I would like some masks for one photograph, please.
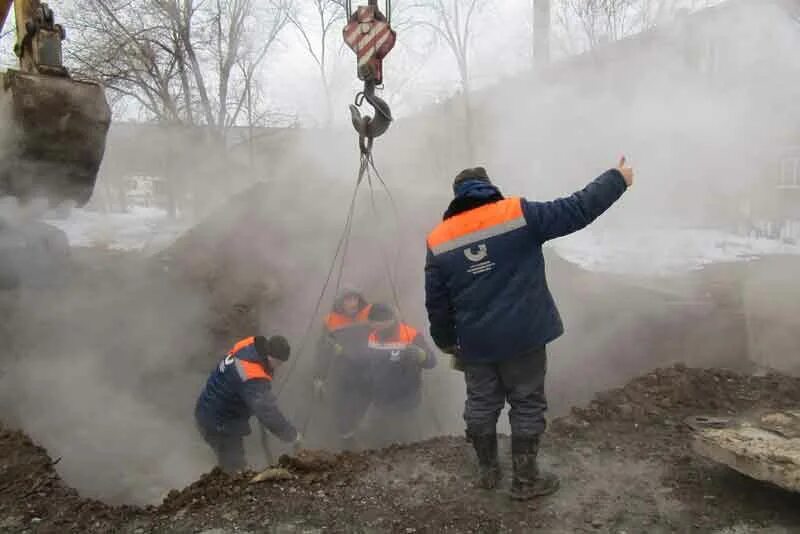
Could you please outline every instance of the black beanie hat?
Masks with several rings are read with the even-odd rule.
[[[268,342],[269,348],[269,355],[274,358],[286,362],[289,358],[291,350],[288,340],[282,336],[279,335],[270,337]]]
[[[371,308],[368,317],[368,321],[385,321],[394,320],[396,317],[395,313],[393,309],[390,305],[383,303],[375,303]]]
[[[282,336],[273,336],[268,339],[263,336],[255,336],[255,348],[259,355],[265,358],[269,356],[281,361],[288,361],[290,354],[290,346],[287,339]]]
[[[468,168],[461,171],[454,179],[453,186],[454,191],[457,186],[462,182],[469,180],[477,180],[492,183],[485,168],[481,166],[473,168]]]

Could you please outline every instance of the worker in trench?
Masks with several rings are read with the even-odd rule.
[[[275,396],[271,390],[271,384],[276,371],[290,356],[290,345],[283,336],[274,336],[267,339],[263,336],[253,336],[239,341],[213,371],[196,402],[195,419],[200,433],[216,455],[218,466],[227,472],[234,472],[246,468],[243,438],[251,432],[249,418],[254,415],[263,426],[283,441],[292,444],[297,451],[302,445],[302,436],[280,410]]]
[[[453,183],[454,198],[445,212],[441,223],[428,235],[425,274],[426,302],[432,339],[441,350],[454,356],[458,368],[464,371],[467,393],[464,414],[467,435],[477,453],[480,469],[479,487],[494,490],[501,478],[497,446],[496,422],[507,401],[510,405],[512,471],[511,498],[523,500],[554,493],[560,485],[557,477],[540,469],[537,460],[541,437],[546,428],[545,413],[547,406],[544,388],[547,360],[546,345],[563,334],[562,321],[547,285],[542,245],[546,242],[582,229],[606,211],[632,185],[634,173],[623,157],[616,168],[605,172],[583,189],[570,196],[547,202],[535,202],[516,197],[506,198],[482,167],[467,169],[458,174]]]
[[[369,333],[368,317],[372,307],[358,289],[350,287],[340,293],[334,303],[332,311],[325,318],[322,332],[317,347],[313,384],[314,395],[317,400],[329,397],[330,401],[321,407],[330,412],[324,420],[332,420],[339,440],[339,446],[344,449],[351,449],[355,447],[354,439],[356,428],[365,408],[371,401],[368,379],[363,372],[363,366],[359,364],[359,357],[363,355]]]
[[[382,445],[411,440],[412,435],[417,437],[419,426],[419,410],[422,399],[422,371],[433,369],[436,365],[436,358],[426,342],[423,335],[414,328],[398,319],[396,311],[391,305],[378,303],[371,307],[369,315],[370,331],[364,357],[364,364],[368,370],[372,396],[373,421],[377,423],[373,433],[381,436]]]

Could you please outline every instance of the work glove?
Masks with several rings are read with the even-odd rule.
[[[303,437],[301,433],[297,431],[297,436],[295,439],[292,443],[292,447],[294,452],[296,453],[301,450],[302,450],[304,443]]]
[[[313,379],[313,391],[315,399],[320,399],[324,397],[326,392],[326,384],[324,380],[320,378]]]

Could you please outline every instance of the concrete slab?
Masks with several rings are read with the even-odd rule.
[[[753,417],[729,421],[724,427],[695,428],[693,448],[700,455],[728,466],[750,477],[775,484],[789,491],[800,492],[800,410],[794,411],[772,412]]]

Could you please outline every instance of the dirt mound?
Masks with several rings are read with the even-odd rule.
[[[277,281],[274,276],[275,267],[270,252],[276,248],[262,246],[270,224],[264,209],[266,201],[270,197],[267,185],[259,184],[231,197],[224,205],[193,227],[155,258],[157,264],[207,292],[214,319],[208,327],[223,345],[231,340],[257,332],[261,310],[278,297]]]
[[[283,490],[279,486],[253,483],[253,473],[248,472],[228,474],[216,468],[185,489],[170,491],[159,510],[161,512],[174,512],[186,507],[197,509],[224,503],[228,499],[234,500],[242,494],[253,496],[259,494],[265,498],[277,498]],[[293,486],[291,493],[301,496],[305,494],[313,498],[322,483],[340,486],[345,485],[368,466],[367,457],[363,454],[344,453],[334,454],[323,451],[301,451],[297,456],[284,455],[279,460],[279,465],[285,467],[292,475]]]
[[[315,531],[324,527],[331,532],[527,532],[535,528],[551,532],[666,532],[681,531],[792,532],[800,528],[800,497],[750,479],[692,454],[689,429],[682,422],[687,415],[734,415],[756,410],[800,405],[800,379],[778,375],[748,376],[717,369],[694,369],[678,366],[651,372],[618,389],[598,395],[593,402],[552,423],[544,444],[543,463],[562,477],[562,489],[556,496],[528,505],[511,502],[504,493],[475,491],[472,453],[462,437],[444,437],[410,445],[356,453],[333,454],[310,451],[296,457],[283,457],[281,464],[292,476],[253,484],[253,473],[227,475],[216,469],[181,491],[172,491],[161,506],[148,508],[112,507],[82,498],[61,483],[47,454],[20,433],[0,429],[0,527],[17,530],[32,526],[38,531],[134,532],[193,531],[215,528],[227,531]],[[500,441],[504,471],[509,474],[508,439]]]
[[[598,394],[587,408],[573,408],[572,416],[589,421],[632,421],[638,423],[661,423],[666,418],[680,418],[703,412],[719,415],[732,415],[756,406],[766,406],[775,408],[796,406],[800,405],[800,380],[777,374],[761,376],[740,375],[733,371],[721,369],[695,369],[680,365],[669,368],[656,370],[632,381],[623,387]]]
[[[39,532],[49,532],[112,531],[119,525],[134,519],[140,512],[132,507],[112,507],[97,501],[81,498],[75,490],[64,485],[55,470],[58,459],[52,460],[44,449],[38,446],[22,433],[0,427],[0,530],[17,531],[32,528]]]

